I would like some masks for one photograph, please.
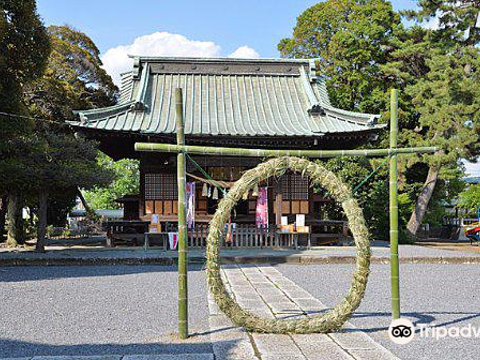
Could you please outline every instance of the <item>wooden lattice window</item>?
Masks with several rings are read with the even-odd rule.
[[[293,173],[295,174],[287,174],[281,177],[279,180],[281,183],[282,194],[284,200],[309,200],[309,181],[308,177],[299,174]]]
[[[297,174],[292,174],[289,176],[290,180],[290,185],[289,189],[290,193],[290,200],[308,200],[309,196],[309,181],[308,177]]]
[[[178,196],[177,193],[177,180],[175,174],[163,174],[147,173],[144,178],[145,180],[144,186],[145,190],[145,200],[176,200]]]

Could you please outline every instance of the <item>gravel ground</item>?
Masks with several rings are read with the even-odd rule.
[[[401,265],[401,292],[403,317],[409,318],[413,323],[427,323],[450,327],[464,327],[470,325],[480,330],[480,267],[476,265],[417,265]],[[369,335],[403,360],[433,359],[458,360],[476,360],[480,358],[480,338],[448,338],[438,339],[421,337],[417,332],[413,341],[406,345],[397,345],[389,340],[386,330],[390,323],[390,267],[386,265],[373,265],[368,287],[364,300],[351,321],[357,327],[369,333]],[[353,267],[349,265],[313,265],[309,266],[279,265],[277,269],[329,306],[335,306],[347,290],[351,279]]]
[[[190,330],[199,333],[187,344],[181,343],[171,335],[177,330],[177,276],[175,268],[156,266],[103,266],[99,267],[12,267],[0,268],[0,358],[42,355],[83,355],[173,353],[195,353],[212,352],[208,332],[208,317],[207,292],[204,272],[191,268],[189,275],[190,319]]]
[[[212,351],[208,333],[208,311],[206,295],[205,273],[192,267],[189,276],[190,316],[190,329],[198,334],[187,344],[181,343],[171,335],[176,329],[176,300],[177,286],[176,269],[172,267],[150,266],[121,266],[71,267],[0,267],[0,358],[45,355],[149,354],[156,353],[199,353]],[[402,310],[413,322],[460,327],[471,325],[480,328],[480,267],[476,265],[401,265]],[[439,340],[416,337],[409,345],[394,345],[385,334],[390,321],[390,286],[388,265],[374,265],[366,295],[352,322],[402,359],[454,359],[471,360],[480,358],[480,339],[446,338]],[[329,306],[335,306],[348,288],[353,267],[349,265],[278,265],[279,270]]]
[[[79,248],[51,247],[47,253],[41,254],[23,249],[18,249],[14,251],[10,249],[0,249],[0,260],[13,258],[36,259],[73,258],[97,259],[114,258],[124,259],[155,258],[161,257],[170,258],[176,258],[179,253],[170,251],[164,252],[160,246],[151,247],[149,251],[144,251],[142,247],[110,248]],[[222,255],[227,256],[273,256],[306,255],[323,257],[336,256],[356,256],[356,246],[321,246],[319,247],[313,247],[309,250],[301,249],[296,250],[292,249],[230,249],[222,251]],[[457,251],[414,245],[399,245],[399,257],[458,257],[465,256],[469,257],[476,256],[471,251]],[[390,257],[390,252],[389,243],[382,241],[372,241],[372,253],[374,257]],[[189,257],[198,257],[204,260],[205,254],[205,250],[189,249]],[[480,255],[480,250],[478,246],[471,246],[470,250],[476,251]],[[462,245],[462,250],[466,247]]]

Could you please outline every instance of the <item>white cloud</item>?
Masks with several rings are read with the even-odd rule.
[[[151,34],[137,37],[132,44],[126,45],[122,45],[109,49],[101,58],[105,69],[110,74],[117,85],[120,85],[120,73],[128,71],[132,69],[132,60],[127,55],[158,56],[204,57],[221,57],[221,46],[211,41],[203,41],[191,40],[182,35],[165,32],[156,32]],[[247,46],[241,46],[229,56],[243,58],[247,57],[258,58],[259,54],[253,49]]]
[[[259,58],[260,56],[254,49],[249,47],[245,45],[238,48],[232,53],[228,56],[231,58]]]
[[[429,20],[422,23],[421,26],[427,29],[433,30],[437,30],[439,28],[440,24],[440,20],[438,16],[435,16]]]
[[[480,162],[474,163],[469,162],[465,160],[463,160],[463,163],[465,166],[466,171],[464,172],[468,175],[466,176],[480,176]]]

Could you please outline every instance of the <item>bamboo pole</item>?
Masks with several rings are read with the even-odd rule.
[[[178,297],[178,321],[179,337],[182,339],[188,339],[188,300],[187,277],[188,273],[187,258],[187,240],[186,211],[185,207],[186,201],[186,164],[184,152],[178,152],[177,159],[178,205]],[[183,109],[183,97],[181,88],[175,88],[176,115],[177,145],[183,148],[185,143]]]
[[[176,153],[187,152],[193,155],[209,155],[232,156],[255,157],[269,157],[292,156],[315,158],[330,158],[344,156],[361,157],[359,156],[374,157],[382,157],[394,154],[412,154],[433,153],[438,150],[436,147],[419,147],[394,149],[370,149],[348,150],[280,150],[258,149],[236,148],[211,147],[195,146],[188,146],[159,143],[147,143],[137,142],[135,145],[135,151]]]
[[[398,237],[398,163],[397,154],[391,156],[390,162],[389,181],[390,231],[390,246],[391,268],[391,291],[392,313],[393,319],[398,319],[400,316],[400,300],[399,277]],[[390,137],[390,149],[395,150],[397,147],[398,125],[398,90],[392,88],[391,95]]]

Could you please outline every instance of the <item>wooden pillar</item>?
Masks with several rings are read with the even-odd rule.
[[[342,232],[343,236],[348,237],[349,234],[348,233],[349,229],[348,224],[348,222],[344,221],[342,225]]]
[[[282,186],[280,178],[278,178],[276,184],[276,193],[275,204],[276,210],[275,208],[276,218],[276,225],[280,225],[281,223],[282,213],[283,207],[283,203]]]
[[[140,157],[139,173],[140,179],[139,190],[140,192],[139,197],[138,218],[141,219],[145,214],[145,175],[144,168],[145,162],[143,154]]]

